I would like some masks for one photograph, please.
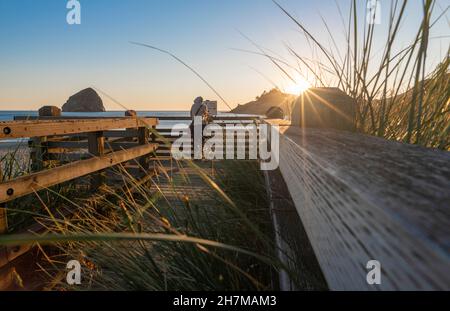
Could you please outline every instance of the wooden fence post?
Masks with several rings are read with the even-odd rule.
[[[0,206],[0,234],[3,234],[7,232],[8,228],[7,218],[6,203],[1,203]]]
[[[140,127],[138,130],[138,141],[139,145],[144,145],[149,144],[150,132],[148,128],[146,127]],[[149,167],[148,155],[144,155],[146,156],[142,156],[139,160],[139,163],[142,168],[143,169],[144,169],[146,173]]]
[[[8,230],[7,213],[6,207],[6,203],[0,203],[0,235],[5,234],[6,234]],[[0,262],[6,262],[8,261],[8,257],[7,248],[6,246],[0,246]],[[3,180],[2,169],[0,165],[0,182]]]
[[[157,137],[154,131],[156,130],[156,126],[152,126],[152,130],[150,138],[152,144],[156,144],[157,138]],[[153,171],[156,175],[157,170],[156,161],[152,161],[153,163]],[[156,150],[153,156],[156,157],[157,157],[156,152]],[[171,166],[172,168],[172,160],[170,160]],[[171,172],[172,174],[172,171]]]
[[[102,131],[98,132],[93,132],[88,134],[88,152],[92,155],[96,157],[102,157],[105,153],[104,149],[104,145],[105,139]],[[96,190],[105,183],[105,172],[101,171],[92,175],[91,186],[91,190]]]
[[[6,203],[0,203],[0,235],[3,234],[7,233],[8,227],[7,218]],[[0,182],[3,180],[2,169],[1,165],[0,168]]]
[[[156,138],[157,140],[156,133],[155,135],[154,131],[156,128],[156,126],[152,126],[151,141],[152,143],[156,143]]]
[[[48,153],[46,146],[47,141],[47,137],[32,137],[31,140],[31,146],[32,148],[30,156],[31,156],[31,168],[33,172],[36,172],[42,170],[46,165],[46,161]]]
[[[150,130],[146,127],[139,127],[138,130],[138,135],[137,140],[138,138],[138,144],[141,145],[149,144],[150,134]],[[146,173],[148,171],[149,165],[148,156],[146,155],[147,156],[142,156],[139,160],[139,164]],[[126,111],[125,112],[125,116],[128,117],[132,117],[137,118],[137,114],[136,111],[132,110],[128,110]],[[132,129],[126,129],[129,130],[135,130],[134,128]],[[152,136],[152,140],[153,142],[153,138]]]
[[[137,115],[136,111],[132,110],[128,110],[126,111],[125,112],[125,117],[132,117],[136,118],[137,116]],[[127,141],[134,141],[135,138],[134,137],[130,137],[125,139]],[[125,130],[129,131],[133,131],[137,129],[133,128],[128,128]]]
[[[48,141],[48,137],[31,137],[32,151],[31,155],[32,165],[32,171],[40,171],[46,167],[46,163],[48,159],[48,149],[46,145]],[[61,109],[55,106],[44,106],[39,109],[39,117],[57,117],[61,116]]]

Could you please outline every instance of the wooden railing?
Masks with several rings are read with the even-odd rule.
[[[302,129],[283,121],[268,120],[269,125],[280,125],[280,168],[330,290],[387,290],[450,289],[449,256],[450,228],[450,153],[427,149],[354,133],[329,129]],[[147,167],[150,153],[155,152],[159,159],[170,158],[170,143],[179,137],[171,136],[171,128],[157,127],[157,133],[150,131],[158,125],[158,120],[189,121],[190,117],[149,117],[95,118],[41,116],[32,118],[17,118],[11,122],[0,122],[0,139],[31,138],[33,174],[0,183],[0,204],[51,186],[89,174],[95,174],[91,186],[97,188],[103,183],[104,177],[101,173],[103,169],[137,158],[142,169]],[[367,281],[367,262],[377,260],[381,265],[381,284],[370,285]],[[236,116],[218,116],[214,123],[243,123],[260,122],[260,118]],[[0,206],[0,233],[7,231],[5,212]],[[88,150],[83,153],[76,153],[81,150]]]
[[[0,140],[29,138],[29,142],[32,170],[31,174],[2,182],[0,181],[0,234],[7,232],[6,204],[11,201],[58,184],[89,175],[90,188],[94,192],[105,183],[104,170],[126,162],[138,162],[138,165],[128,165],[136,168],[139,173],[144,173],[152,160],[164,161],[173,159],[170,152],[171,144],[181,136],[172,135],[170,125],[166,126],[159,124],[159,120],[166,121],[176,121],[188,125],[191,121],[189,116],[136,117],[136,113],[132,111],[127,111],[124,117],[93,117],[61,116],[59,109],[52,107],[46,107],[40,110],[39,116],[16,116],[12,122],[0,122]],[[31,245],[23,245],[19,247],[0,248],[0,268],[31,249]],[[214,122],[221,124],[247,124],[261,121],[259,117],[249,116],[228,116],[215,116]],[[141,181],[147,180],[149,175],[144,175]]]
[[[73,181],[84,176],[89,176],[90,187],[93,193],[106,182],[106,175],[105,170],[126,162],[137,162],[139,174],[147,175],[151,158],[158,148],[158,144],[151,139],[150,133],[158,124],[158,118],[138,118],[127,113],[125,117],[109,118],[65,118],[58,116],[41,115],[34,118],[17,118],[13,121],[7,122],[0,122],[0,140],[11,140],[25,138],[30,138],[29,142],[31,162],[31,173],[17,178],[1,182],[3,178],[0,169],[0,235],[8,232],[8,224],[6,211],[8,202],[44,189],[69,181]],[[0,247],[0,268],[31,249],[33,245],[23,245],[15,247]],[[33,232],[43,229],[38,226]],[[53,112],[59,109],[49,109]]]
[[[89,154],[81,154],[73,153],[67,154],[67,151],[81,149],[86,149],[88,143],[86,140],[87,135],[84,133],[80,134],[69,134],[68,136],[74,138],[73,140],[59,141],[47,141],[48,151],[51,159],[59,157],[59,159],[64,158],[68,160],[78,160],[89,156]],[[151,142],[158,143],[159,147],[155,152],[159,159],[167,159],[171,158],[170,149],[172,143],[182,135],[171,135],[172,127],[161,124],[156,128],[157,134],[150,133]],[[103,137],[110,140],[105,146],[107,149],[116,151],[124,148],[128,148],[134,144],[126,140],[138,136],[135,129],[130,128],[119,130],[107,130],[103,131]],[[261,122],[262,118],[260,116],[244,115],[219,115],[213,117],[213,123],[224,125],[229,124],[242,124],[244,125]],[[43,121],[50,120],[54,121],[56,120],[71,121],[75,122],[79,120],[87,121],[92,120],[105,120],[110,118],[87,117],[71,116],[18,116],[14,118],[17,121],[34,121],[38,120]],[[155,116],[150,118],[156,118],[162,123],[165,121],[179,122],[182,124],[189,124],[192,119],[188,116]],[[236,146],[238,141],[236,140]]]
[[[280,168],[329,287],[333,290],[450,290],[450,153],[401,143],[355,133],[328,129],[302,128],[273,120],[268,122],[273,125],[280,125]],[[366,264],[374,259],[381,264],[381,284],[368,284],[367,275],[375,267]]]
[[[50,113],[32,117],[17,116],[11,122],[0,122],[0,139],[10,139],[29,138],[33,173],[22,177],[0,183],[0,204],[4,203],[52,186],[87,175],[91,174],[91,186],[94,190],[104,184],[104,176],[101,172],[107,168],[138,158],[140,168],[146,170],[149,164],[149,154],[153,152],[158,160],[171,159],[170,147],[172,142],[181,137],[172,135],[170,127],[160,127],[156,130],[159,120],[182,122],[187,125],[191,120],[189,116],[137,117],[135,112],[127,111],[124,117],[93,117],[61,116],[58,110],[54,107],[45,107],[39,112]],[[248,116],[224,116],[215,116],[214,122],[220,124],[233,123],[245,124],[259,122],[260,117]],[[0,232],[6,230],[6,218],[0,216]]]
[[[0,204],[7,202],[43,189],[90,174],[94,174],[90,186],[95,189],[101,186],[104,181],[104,176],[101,171],[119,164],[138,158],[140,166],[145,170],[148,166],[149,154],[157,150],[158,144],[150,141],[150,132],[158,123],[158,118],[138,118],[133,116],[116,118],[95,118],[71,119],[54,116],[42,116],[29,120],[16,120],[8,122],[0,122],[0,140],[9,139],[30,138],[32,166],[32,174],[5,181],[0,183]],[[4,208],[1,209],[0,226],[0,233],[6,231],[7,226]],[[116,139],[111,139],[104,134],[115,129],[129,129],[115,131]],[[74,150],[84,150],[84,153],[80,154],[73,153]],[[121,142],[127,138],[128,142]],[[126,134],[124,138],[119,135]]]

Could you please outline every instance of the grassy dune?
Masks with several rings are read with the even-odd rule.
[[[272,55],[263,48],[258,46],[263,56],[268,57],[280,69],[282,74],[295,82],[289,72],[294,72],[306,78],[306,74],[313,77],[313,85],[320,87],[337,86],[355,99],[357,106],[357,124],[359,131],[372,135],[444,150],[450,150],[450,89],[449,60],[450,45],[440,64],[432,70],[428,70],[430,33],[437,22],[446,17],[448,7],[441,10],[437,0],[423,0],[423,18],[411,42],[405,45],[401,42],[405,40],[400,33],[401,26],[408,18],[407,7],[408,1],[391,1],[389,17],[384,17],[384,22],[389,24],[386,32],[382,34],[384,41],[379,39],[380,34],[375,23],[366,23],[366,12],[362,13],[357,9],[359,2],[352,0],[346,18],[338,3],[337,12],[346,28],[343,29],[346,41],[343,45],[337,42],[326,20],[322,20],[329,35],[329,42],[320,42],[311,30],[282,6],[274,1],[279,8],[295,25],[305,37],[315,57],[314,59],[302,56],[302,48],[296,49],[295,45],[287,47],[293,59],[292,64]],[[380,58],[376,50],[381,48],[382,53]]]

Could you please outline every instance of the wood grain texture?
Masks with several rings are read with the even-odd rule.
[[[29,137],[44,136],[61,135],[79,133],[94,132],[107,130],[146,126],[152,127],[158,125],[158,119],[154,118],[141,118],[125,117],[123,118],[93,119],[80,119],[66,120],[62,119],[54,120],[15,121],[7,122],[0,122],[0,139],[23,138]]]
[[[280,169],[286,182],[330,288],[334,290],[415,290],[450,289],[450,153],[428,149],[363,135],[334,130],[302,129],[295,127],[280,128]],[[382,284],[373,286],[366,283],[366,265],[369,260],[379,260],[382,268]]]
[[[138,141],[139,145],[144,145],[149,144],[150,134],[150,132],[148,128],[142,127],[138,129],[139,134],[138,137]],[[150,158],[146,155],[140,157],[139,162],[140,165],[143,170],[143,173],[147,171],[149,167],[149,163],[148,158]]]
[[[6,204],[1,204],[0,202],[0,234],[4,234],[8,232],[8,224],[7,217]],[[2,167],[0,167],[0,180],[3,180],[3,176]],[[2,253],[1,249],[4,247],[0,247],[0,259],[0,261],[2,257]]]

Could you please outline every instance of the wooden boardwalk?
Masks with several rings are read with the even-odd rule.
[[[449,246],[450,236],[450,152],[429,149],[354,133],[330,129],[302,128],[284,125],[280,130],[280,169],[315,252],[330,289],[335,290],[449,290],[450,282]],[[378,260],[382,268],[381,284],[369,284],[366,278],[368,261]]]
[[[200,177],[199,170],[211,176],[211,162],[195,162],[199,169],[194,169],[186,165],[186,162],[177,162],[173,160],[163,160],[151,167],[148,175],[143,178],[151,189],[153,193],[157,193],[160,197],[157,204],[160,207],[168,206],[180,209],[185,208],[187,203],[206,208],[213,207],[217,203],[216,192]],[[40,267],[36,264],[42,261],[40,264],[48,264],[38,251],[28,246],[22,246],[10,259],[10,263],[4,266],[0,266],[0,290],[42,290],[46,281],[46,274],[42,272]],[[118,188],[122,181],[114,177],[114,173],[110,172],[110,177],[106,179],[109,188],[115,187]],[[33,228],[27,229],[33,232],[37,232],[41,233],[46,229],[37,223]],[[25,287],[18,286],[16,277],[18,274],[21,277]],[[93,197],[91,201],[98,201],[102,195],[101,191]],[[130,165],[127,169],[137,169]]]
[[[270,195],[272,202],[272,216],[278,217],[275,231],[289,239],[298,235],[301,247],[294,250],[295,256],[303,256],[305,250],[315,255],[328,288],[332,290],[449,290],[449,211],[450,157],[448,152],[427,149],[349,132],[326,128],[301,128],[279,120],[264,121],[280,132],[279,164],[281,175],[268,177],[271,181],[282,178],[289,189],[280,197],[283,191],[274,186]],[[215,179],[214,174],[222,169],[213,162],[195,161],[196,169],[184,162],[176,163],[171,159],[170,143],[175,139],[167,128],[158,130],[160,136],[151,134],[159,121],[153,117],[143,123],[131,117],[94,120],[50,118],[1,123],[2,133],[0,139],[24,137],[30,128],[46,137],[35,137],[31,140],[33,167],[34,173],[0,183],[0,203],[4,204],[54,185],[90,175],[90,189],[95,192],[101,185],[115,183],[110,169],[123,164],[133,176],[158,166],[160,160],[164,160],[156,175],[150,174],[152,186],[161,194],[158,202],[175,208],[195,204],[206,208],[219,206],[221,198],[217,191],[205,180],[203,172]],[[381,263],[383,274],[381,284],[370,284],[367,279],[368,263],[375,260]],[[25,253],[25,248],[0,248],[0,266]],[[0,206],[0,234],[7,232],[6,210]],[[219,118],[218,122],[241,122],[234,118]],[[75,157],[76,163],[71,159],[62,159],[61,155]],[[300,262],[300,266],[311,267],[310,262]],[[322,275],[318,272],[317,279],[321,284]],[[299,221],[293,221],[294,210]],[[168,138],[170,146],[162,146]],[[305,245],[302,240],[310,243],[311,247]],[[315,287],[310,282],[306,287]],[[80,153],[83,148],[89,152]],[[249,118],[248,122],[258,122]]]
[[[192,201],[201,206],[212,206],[218,201],[214,199],[216,193],[201,177],[198,170],[187,166],[182,162],[177,163],[182,167],[178,168],[176,164],[171,166],[166,164],[161,171],[168,171],[167,176],[163,173],[153,178],[154,182],[152,186],[158,189],[162,195],[161,202],[165,202],[173,207],[186,205],[186,200]],[[211,162],[199,163],[201,162],[196,162],[199,166],[199,170],[203,170],[207,174],[211,174]]]
[[[166,203],[172,206],[182,206],[189,201],[204,206],[217,204],[216,193],[199,175],[194,169],[185,167],[173,172],[175,162],[171,157],[169,144],[181,136],[172,137],[170,129],[160,128],[155,132],[156,127],[159,123],[159,118],[149,117],[137,117],[135,112],[125,112],[125,117],[85,117],[62,117],[57,113],[53,115],[45,115],[46,110],[55,113],[58,109],[41,109],[38,117],[17,117],[14,121],[0,122],[0,140],[24,138],[30,138],[28,144],[31,163],[31,173],[24,173],[17,177],[9,177],[0,183],[0,234],[8,232],[7,208],[10,203],[27,196],[31,196],[40,191],[45,191],[54,186],[69,182],[80,187],[79,191],[90,193],[101,193],[101,186],[107,186],[119,189],[123,183],[120,177],[114,172],[119,165],[140,182],[148,182],[152,177],[154,186],[159,191]],[[12,262],[30,250],[32,245],[23,245],[19,247],[0,247],[0,268]],[[247,117],[219,116],[214,121],[221,124],[252,123],[259,118]],[[190,117],[161,118],[170,121],[188,122]],[[161,159],[165,164],[159,170],[155,176],[151,171]],[[202,171],[210,169],[209,164],[199,163]],[[40,229],[33,228],[32,232],[40,232]],[[167,171],[170,176],[164,176],[163,171]]]

